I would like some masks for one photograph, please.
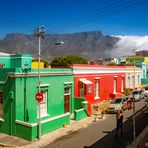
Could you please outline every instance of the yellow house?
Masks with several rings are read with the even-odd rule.
[[[148,63],[148,57],[144,57],[144,62],[147,63]]]
[[[32,64],[32,68],[38,68],[38,62],[36,61],[37,62],[33,61]],[[40,68],[44,68],[44,62],[40,62]]]

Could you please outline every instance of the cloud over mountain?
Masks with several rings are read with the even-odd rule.
[[[110,53],[112,57],[118,57],[126,55],[132,55],[133,53],[132,54],[133,49],[136,49],[136,51],[141,50],[148,50],[148,36],[115,36],[113,37],[118,37],[120,40],[116,43],[114,47],[111,51],[111,53]]]

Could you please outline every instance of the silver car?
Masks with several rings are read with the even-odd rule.
[[[122,110],[122,111],[126,109],[127,107],[127,99],[125,98],[117,98],[111,101],[111,102],[107,107],[106,112],[109,113],[116,113],[118,111]]]

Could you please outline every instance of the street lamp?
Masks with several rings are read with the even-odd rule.
[[[133,92],[133,136],[134,144],[134,148],[136,148],[136,133],[135,120],[135,96]],[[134,71],[134,91],[135,89],[135,65],[136,67],[135,62],[135,54],[134,55],[133,59]],[[135,53],[135,52],[136,50],[137,49],[133,49],[133,53]]]
[[[40,93],[40,83],[41,85],[40,76],[40,62],[41,48],[41,39],[44,38],[45,32],[45,28],[42,24],[42,26],[40,26],[36,29],[35,34],[36,37],[38,37],[38,93]],[[38,135],[39,141],[41,138],[41,113],[40,104],[41,106],[40,101],[38,101],[38,111],[39,115],[38,128]]]
[[[39,26],[35,31],[35,36],[38,37],[38,93],[36,94],[36,98],[38,101],[38,113],[39,117],[38,126],[38,138],[40,141],[41,137],[41,108],[40,110],[41,100],[39,99],[43,99],[43,98],[40,88],[41,83],[40,78],[40,64],[41,50],[41,38],[42,40],[45,36],[45,27],[42,25],[43,26]],[[62,45],[64,44],[63,40],[62,42],[57,42],[53,45]]]

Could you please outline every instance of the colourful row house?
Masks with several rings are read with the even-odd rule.
[[[41,69],[41,90],[43,94],[43,100],[41,103],[41,136],[47,133],[55,130],[69,124],[71,119],[78,120],[92,115],[93,111],[92,110],[93,106],[112,98],[119,96],[123,93],[123,88],[126,87],[133,88],[133,82],[137,88],[140,84],[140,69],[138,68],[119,66],[113,66],[81,65],[74,65],[70,68],[65,69],[55,68],[45,68]],[[32,56],[28,54],[0,54],[0,122],[0,132],[6,133],[10,135],[14,135],[32,141],[38,138],[38,134],[39,112],[38,103],[35,98],[36,94],[38,90],[38,68],[32,68]],[[135,83],[133,78],[135,75]]]
[[[31,67],[32,59],[31,55],[25,54],[11,54],[13,55],[5,54],[0,54],[0,63],[1,67],[0,70],[0,132],[7,133],[5,134],[13,135],[32,141],[38,138],[39,132],[38,133],[39,113],[38,103],[35,98],[38,89],[38,69],[32,69]],[[41,91],[43,94],[43,100],[40,105],[41,117],[41,136],[47,133],[55,130],[64,126],[65,125],[69,125],[71,118],[78,120],[87,116],[87,115],[82,106],[79,102],[74,102],[74,78],[73,73],[71,69],[51,69],[41,69]]]
[[[141,81],[142,85],[147,85],[148,83],[148,57],[144,56],[142,56],[142,54],[146,54],[148,52],[144,51],[140,51],[135,54],[138,54],[138,56],[130,56],[126,59],[126,63],[129,64],[135,63],[136,66],[141,68]]]
[[[73,69],[74,75],[74,91],[75,99],[79,100],[79,98],[85,98],[86,103],[88,103],[88,113],[90,117],[94,111],[94,107],[97,105],[100,106],[104,101],[104,103],[114,98],[122,95],[124,90],[124,88],[128,88],[133,89],[140,86],[141,84],[141,74],[140,76],[141,69],[139,68],[134,67],[130,66],[131,67],[125,66],[108,66],[88,65],[82,65],[76,64],[71,67]]]

